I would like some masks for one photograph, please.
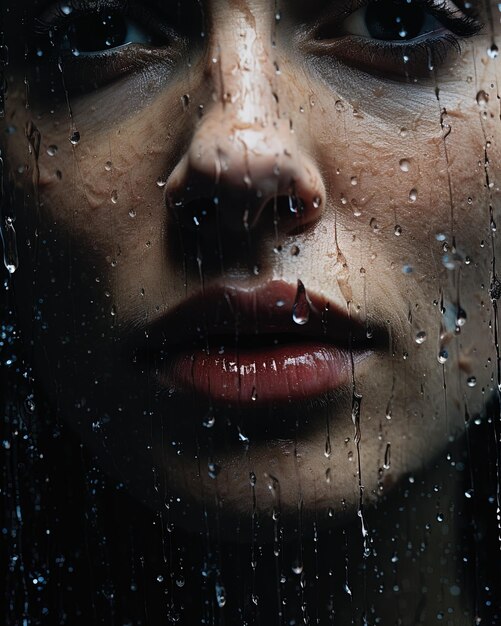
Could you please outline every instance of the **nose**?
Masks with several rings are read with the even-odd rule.
[[[258,225],[264,215],[276,210],[277,199],[281,199],[280,225],[289,230],[317,220],[325,203],[325,188],[318,167],[301,144],[299,134],[290,121],[290,113],[299,107],[293,89],[286,88],[287,77],[277,70],[271,32],[264,27],[260,31],[258,20],[251,21],[244,16],[232,20],[219,20],[220,28],[215,28],[204,73],[207,80],[200,89],[213,94],[211,101],[204,105],[204,113],[191,134],[186,150],[173,170],[166,184],[167,201],[183,224],[198,226],[201,220],[217,222],[221,227],[231,231],[248,230]]]

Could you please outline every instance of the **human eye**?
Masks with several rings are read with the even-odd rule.
[[[483,26],[478,18],[460,9],[449,1],[423,0],[354,0],[351,5],[322,21],[315,30],[313,39],[318,52],[334,54],[339,60],[372,73],[409,78],[430,75],[445,62],[452,50],[460,51],[463,41],[479,32]]]
[[[56,2],[35,19],[32,53],[40,63],[57,61],[65,76],[66,87],[71,91],[86,92],[104,85],[125,75],[159,62],[167,67],[185,43],[179,28],[177,15],[166,10],[156,9],[145,2],[130,0],[67,0]]]

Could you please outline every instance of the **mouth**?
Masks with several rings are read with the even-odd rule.
[[[207,401],[214,406],[240,407],[244,409],[266,405],[283,405],[316,398],[351,383],[355,366],[383,345],[384,331],[378,328],[371,329],[326,298],[307,291],[300,281],[295,285],[280,281],[271,281],[257,288],[245,289],[237,287],[213,287],[184,301],[146,329],[147,344],[135,351],[137,360],[153,373],[160,387],[173,393],[186,395]]]

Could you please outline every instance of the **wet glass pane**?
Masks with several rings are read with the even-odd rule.
[[[501,4],[477,1],[419,0],[2,0],[0,7],[0,226],[2,243],[0,307],[2,622],[9,625],[254,625],[347,624],[489,626],[501,623],[501,554],[499,264],[501,130],[499,45]]]

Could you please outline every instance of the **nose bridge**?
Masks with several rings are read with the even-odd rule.
[[[281,117],[280,112],[295,110],[294,92],[277,70],[277,52],[272,43],[274,16],[269,10],[253,13],[246,0],[220,0],[212,17],[211,37],[205,64],[205,80],[201,86],[205,97],[203,117],[197,123],[184,156],[172,172],[166,188],[167,196],[175,206],[185,206],[193,200],[217,197],[219,209],[223,216],[225,225],[240,229],[243,224],[254,225],[270,198],[280,196],[296,196],[305,221],[315,218],[326,194],[317,168],[298,143],[298,135],[292,131],[289,115]],[[207,98],[207,83],[211,85],[212,100]],[[243,220],[239,208],[245,213]]]
[[[244,129],[254,126],[264,127],[278,117],[278,111],[275,91],[277,79],[273,59],[274,53],[271,41],[271,26],[262,15],[258,20],[249,10],[230,20],[218,15],[213,16],[216,26],[211,44],[212,53],[211,64],[212,79],[220,105],[225,111],[228,122],[232,124],[235,130]]]
[[[190,158],[192,162],[204,160],[205,164],[216,163],[219,173],[231,178],[231,173],[258,188],[263,184],[268,188],[270,181],[264,180],[278,167],[282,152],[293,153],[294,138],[290,134],[289,121],[280,119],[278,95],[280,77],[277,73],[275,63],[276,52],[272,44],[272,32],[273,18],[269,11],[251,11],[250,3],[228,0],[215,4],[216,8],[212,18],[210,49],[207,71],[212,88],[213,100],[205,105],[204,117],[195,132],[191,143]],[[282,107],[288,105],[282,101]]]

